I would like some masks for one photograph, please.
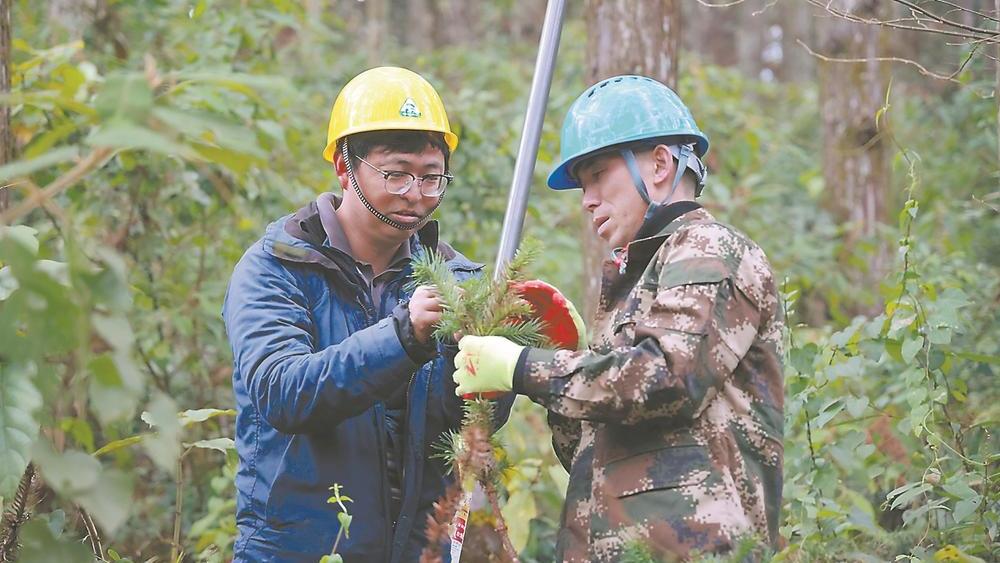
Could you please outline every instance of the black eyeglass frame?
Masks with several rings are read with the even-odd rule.
[[[393,170],[382,170],[369,162],[360,156],[354,155],[357,159],[378,173],[383,176],[384,182],[383,186],[387,193],[394,195],[405,195],[411,188],[416,180],[420,194],[426,197],[437,197],[442,195],[446,190],[449,184],[454,180],[454,176],[446,173],[442,174],[431,173],[418,177],[411,173],[403,171]],[[389,189],[389,178],[393,176],[401,177],[409,175],[409,179],[399,191],[393,191]],[[440,189],[434,193],[427,193],[423,191],[424,182],[431,178],[437,178],[444,181],[439,183]]]

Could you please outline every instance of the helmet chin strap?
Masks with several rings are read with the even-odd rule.
[[[379,211],[373,205],[364,195],[356,179],[348,148],[348,143],[345,138],[342,147],[342,153],[349,179],[353,189],[360,200],[370,213],[384,223],[396,229],[404,231],[411,231],[422,227],[433,213],[441,204],[444,198],[444,192],[439,196],[437,202],[434,207],[416,221],[412,223],[406,224],[395,221]]]
[[[669,205],[688,165],[688,161],[692,154],[689,147],[681,145],[678,150],[676,167],[671,189],[667,196],[659,202],[652,202],[648,190],[641,175],[634,152],[629,148],[624,148],[620,150],[635,187],[640,196],[648,206],[643,219],[643,223],[653,216],[658,208]]]
[[[689,145],[669,146],[671,154],[678,160],[670,191],[664,199],[658,202],[653,202],[650,197],[648,189],[641,175],[635,155],[632,149],[626,147],[619,150],[629,172],[636,190],[647,205],[647,208],[638,232],[642,232],[643,228],[659,209],[670,204],[677,188],[686,170],[690,167],[698,178],[698,185],[696,189],[696,197],[700,195],[707,172],[702,162],[694,153]],[[622,272],[624,272],[624,247],[612,249],[612,258],[619,263]]]

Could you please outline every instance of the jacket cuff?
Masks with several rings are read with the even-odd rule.
[[[512,379],[512,391],[516,394],[526,394],[522,382],[525,376],[527,359],[529,351],[532,348],[526,346],[521,351],[516,363]]]
[[[551,383],[551,374],[544,373],[544,369],[536,369],[551,363],[557,351],[530,347],[525,347],[520,354],[516,365],[512,382],[512,387],[514,392],[525,395],[534,400],[543,398],[550,393]]]
[[[442,342],[442,353],[445,363],[444,369],[442,371],[442,383],[443,387],[442,406],[448,426],[452,428],[459,426],[464,416],[464,400],[455,394],[457,386],[453,378],[454,370],[454,359],[458,352],[457,344],[453,345]]]
[[[416,364],[421,365],[435,358],[437,354],[436,343],[432,337],[427,344],[420,343],[416,337],[410,318],[407,300],[400,303],[394,308],[392,316],[395,329],[398,337],[406,353]]]

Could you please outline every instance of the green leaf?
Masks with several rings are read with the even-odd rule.
[[[220,68],[209,72],[188,72],[178,73],[177,78],[183,82],[178,85],[178,89],[184,88],[185,83],[211,83],[243,94],[254,99],[260,99],[256,91],[258,89],[287,89],[291,87],[287,79],[279,76],[255,75],[240,73],[233,73]]]
[[[175,472],[175,463],[181,452],[180,434],[181,430],[181,425],[178,419],[176,403],[166,395],[157,393],[150,403],[147,411],[142,413],[142,419],[158,431],[144,441],[145,450],[159,467],[171,473]]]
[[[252,130],[243,126],[221,120],[216,115],[203,112],[183,111],[172,108],[160,107],[153,110],[153,114],[165,124],[195,140],[214,144],[231,149],[244,154],[251,155],[262,160],[266,155],[256,142],[256,136]]]
[[[68,146],[51,150],[35,158],[17,161],[0,166],[0,186],[13,179],[26,176],[43,169],[59,164],[73,161],[79,158],[79,148],[75,146]]]
[[[903,514],[904,525],[909,525],[916,521],[933,510],[947,510],[947,508],[943,506],[944,502],[944,499],[935,499],[935,500],[921,504],[907,510]]]
[[[337,516],[339,522],[344,532],[345,537],[349,538],[349,533],[350,527],[353,517],[349,514],[345,512],[339,512]]]
[[[205,449],[213,449],[225,453],[229,450],[235,449],[235,443],[231,438],[225,437],[220,437],[220,438],[201,440],[189,444],[185,444],[185,447],[191,447]]]
[[[14,492],[30,458],[33,446],[38,436],[39,426],[33,414],[42,404],[42,397],[32,382],[30,370],[0,362],[0,497],[9,498]]]
[[[908,505],[914,499],[918,496],[927,492],[933,489],[932,485],[920,482],[915,482],[901,487],[894,490],[887,495],[887,499],[891,499],[891,508],[897,508]]]
[[[978,495],[974,496],[974,497],[957,501],[953,510],[952,515],[956,523],[956,524],[964,522],[968,517],[975,513],[982,501],[982,498]]]
[[[845,398],[845,404],[848,412],[855,418],[859,417],[863,414],[869,403],[868,397],[864,396],[852,397]]]
[[[20,536],[22,547],[17,561],[21,563],[52,563],[57,561],[61,563],[93,563],[94,559],[93,553],[79,541],[64,538],[54,534],[46,522],[37,518],[29,521],[23,526]]]
[[[141,123],[145,121],[153,104],[153,96],[151,88],[143,75],[138,73],[116,73],[108,76],[94,101],[94,107],[101,119],[106,121],[115,120],[137,123]]]
[[[6,226],[0,225],[0,243],[11,243],[19,245],[28,251],[32,256],[36,256],[39,251],[39,242],[37,238],[38,231],[31,227],[24,225]]]
[[[235,416],[237,412],[233,409],[206,408],[202,409],[187,410],[179,414],[179,421],[184,427],[195,423],[199,423],[220,416]]]
[[[95,377],[89,382],[88,391],[91,404],[100,405],[100,408],[94,409],[94,415],[103,427],[114,422],[132,418],[138,406],[139,402],[137,394],[120,383],[113,385],[105,385]]]
[[[942,488],[948,493],[962,500],[971,499],[978,496],[975,490],[970,487],[965,480],[969,478],[960,474],[954,476],[945,483]]]
[[[521,552],[527,544],[530,530],[530,523],[537,515],[537,509],[534,496],[530,489],[522,489],[511,494],[507,502],[501,509],[508,526],[509,536],[516,551]]]
[[[141,434],[113,441],[100,448],[93,453],[94,456],[99,456],[132,446],[143,441],[153,434]]]
[[[63,431],[72,436],[74,440],[88,451],[93,451],[95,447],[94,442],[93,430],[85,418],[65,418],[59,422],[59,426]]]
[[[89,391],[91,400],[94,404],[98,404],[102,407],[96,410],[95,415],[103,426],[115,421],[133,417],[143,388],[142,374],[135,367],[126,349],[110,354],[103,354],[94,358],[87,366],[94,376],[90,381]]]
[[[108,387],[120,387],[122,383],[121,377],[115,364],[112,358],[109,354],[102,354],[92,358],[86,366],[93,376],[96,383]]]
[[[822,427],[844,409],[844,404],[838,399],[837,399],[825,407],[812,421],[812,427],[814,431]]]
[[[33,459],[39,466],[47,483],[60,493],[71,497],[85,493],[98,483],[101,471],[101,466],[98,460],[85,452],[74,450],[67,450],[61,453],[55,451],[47,440],[40,440],[33,449]]]
[[[561,494],[565,494],[568,487],[569,476],[565,469],[559,464],[555,464],[548,467],[548,473],[550,478],[556,487],[556,490]]]
[[[177,156],[190,160],[197,159],[198,155],[188,147],[171,139],[164,135],[147,127],[119,121],[113,121],[102,125],[91,133],[87,140],[88,145],[109,147],[117,149],[129,150],[134,149],[145,150],[170,156]]]
[[[94,486],[83,493],[75,496],[74,500],[90,513],[107,533],[112,534],[127,520],[132,504],[132,496],[134,485],[132,477],[125,472],[115,469],[110,469],[102,472]]]
[[[122,315],[114,315],[92,314],[91,321],[96,331],[104,340],[108,344],[117,349],[130,349],[134,341],[134,337],[132,329],[127,319]]]
[[[19,286],[10,266],[5,266],[0,268],[0,302],[7,300],[14,291],[18,289]]]
[[[790,353],[790,361],[794,369],[801,374],[809,374],[815,371],[813,367],[815,358],[819,350],[818,345],[809,343],[801,347],[792,349]]]
[[[923,337],[917,337],[915,338],[906,338],[903,342],[901,349],[901,354],[902,360],[906,363],[911,363],[917,354],[923,347]]]

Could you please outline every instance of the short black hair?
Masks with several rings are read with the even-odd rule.
[[[444,168],[446,172],[449,167],[450,149],[446,142],[442,133],[429,131],[415,130],[380,130],[357,133],[345,138],[349,145],[349,151],[352,157],[367,157],[374,148],[380,147],[392,152],[398,152],[406,154],[418,154],[429,148],[434,148],[440,150],[444,157]],[[342,144],[338,149],[342,150]]]

